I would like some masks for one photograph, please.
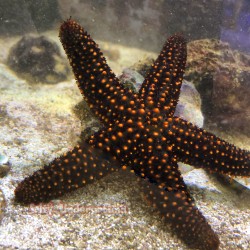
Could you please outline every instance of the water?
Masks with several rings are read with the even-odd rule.
[[[239,147],[250,150],[250,81],[250,2],[246,0],[229,0],[193,1],[177,0],[155,1],[62,1],[0,1],[0,155],[8,160],[6,164],[11,166],[11,171],[0,179],[0,207],[4,207],[0,229],[0,247],[5,248],[45,248],[128,249],[190,249],[176,237],[171,235],[171,230],[162,223],[158,215],[141,196],[138,184],[131,173],[117,173],[79,190],[48,205],[40,205],[36,207],[26,207],[13,203],[15,186],[27,176],[75,146],[82,132],[98,127],[82,98],[76,85],[67,59],[59,40],[58,34],[60,25],[70,17],[78,21],[100,46],[109,65],[116,74],[120,75],[124,68],[128,68],[141,61],[149,66],[152,62],[149,58],[156,58],[167,38],[176,33],[183,35],[188,40],[188,56],[185,77],[199,93],[194,95],[192,90],[184,88],[187,96],[180,100],[178,111],[194,123],[198,116],[202,111],[204,123],[203,127]],[[181,170],[198,206],[220,239],[222,249],[249,249],[250,225],[249,181],[239,179],[228,184],[198,169],[182,166]],[[136,77],[137,74],[127,70],[125,77]],[[115,211],[122,206],[122,212],[105,213],[107,206],[109,211]],[[84,207],[84,213],[79,208]]]

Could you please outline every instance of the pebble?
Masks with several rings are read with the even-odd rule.
[[[2,219],[3,218],[6,205],[6,201],[5,200],[4,195],[1,189],[0,190],[0,223]]]
[[[0,178],[1,178],[5,176],[6,176],[10,169],[10,166],[8,164],[8,160],[9,160],[7,156],[3,155],[0,154]]]
[[[7,164],[8,160],[8,157],[4,155],[1,155],[0,153],[0,165],[5,164]]]

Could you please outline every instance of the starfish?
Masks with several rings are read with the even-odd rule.
[[[138,94],[134,93],[122,85],[108,66],[102,53],[95,42],[79,24],[70,18],[61,25],[59,36],[70,62],[79,88],[93,113],[98,117],[102,124],[102,128],[97,132],[84,141],[80,142],[75,148],[56,159],[19,183],[15,191],[15,199],[23,204],[45,202],[90,183],[120,169],[128,168],[143,180],[146,197],[154,207],[158,209],[164,219],[184,242],[191,247],[202,249],[218,249],[219,245],[218,237],[197,207],[179,171],[177,162],[182,162],[211,171],[229,175],[242,176],[250,176],[250,152],[236,147],[208,132],[174,115],[180,92],[187,55],[186,40],[179,35],[174,35],[167,40],[160,54],[152,66],[145,79]]]

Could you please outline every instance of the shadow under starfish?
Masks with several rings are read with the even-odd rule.
[[[144,189],[147,197],[154,207],[158,208],[165,220],[182,240],[190,247],[209,250],[218,249],[219,245],[218,237],[196,206],[191,196],[178,168],[178,161],[219,173],[237,176],[250,176],[250,152],[237,148],[212,134],[174,115],[180,92],[185,67],[187,50],[185,41],[181,36],[175,35],[168,39],[159,56],[151,68],[137,95],[123,86],[116,77],[107,64],[97,45],[78,23],[70,19],[62,24],[60,30],[60,38],[70,62],[80,90],[92,111],[101,121],[103,128],[89,138],[78,145],[72,150],[58,158],[20,183],[15,190],[15,199],[19,202],[27,204],[45,202],[90,183],[122,168],[128,167],[145,181]]]

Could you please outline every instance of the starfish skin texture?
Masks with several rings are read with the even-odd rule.
[[[212,250],[219,248],[219,241],[218,237],[196,206],[192,197],[179,171],[177,162],[183,162],[201,168],[216,172],[233,176],[250,176],[250,152],[237,148],[212,134],[174,115],[180,92],[186,62],[187,52],[185,39],[178,35],[171,36],[165,44],[160,54],[152,66],[137,95],[122,85],[108,66],[104,57],[97,45],[78,23],[70,18],[61,25],[59,36],[72,68],[79,88],[93,113],[98,117],[103,126],[100,130],[78,145],[74,149],[54,160],[48,165],[22,181],[15,190],[15,200],[24,204],[46,202],[101,178],[119,169],[128,168],[142,179],[144,191],[148,200],[161,214],[164,220],[183,241],[192,248]]]

